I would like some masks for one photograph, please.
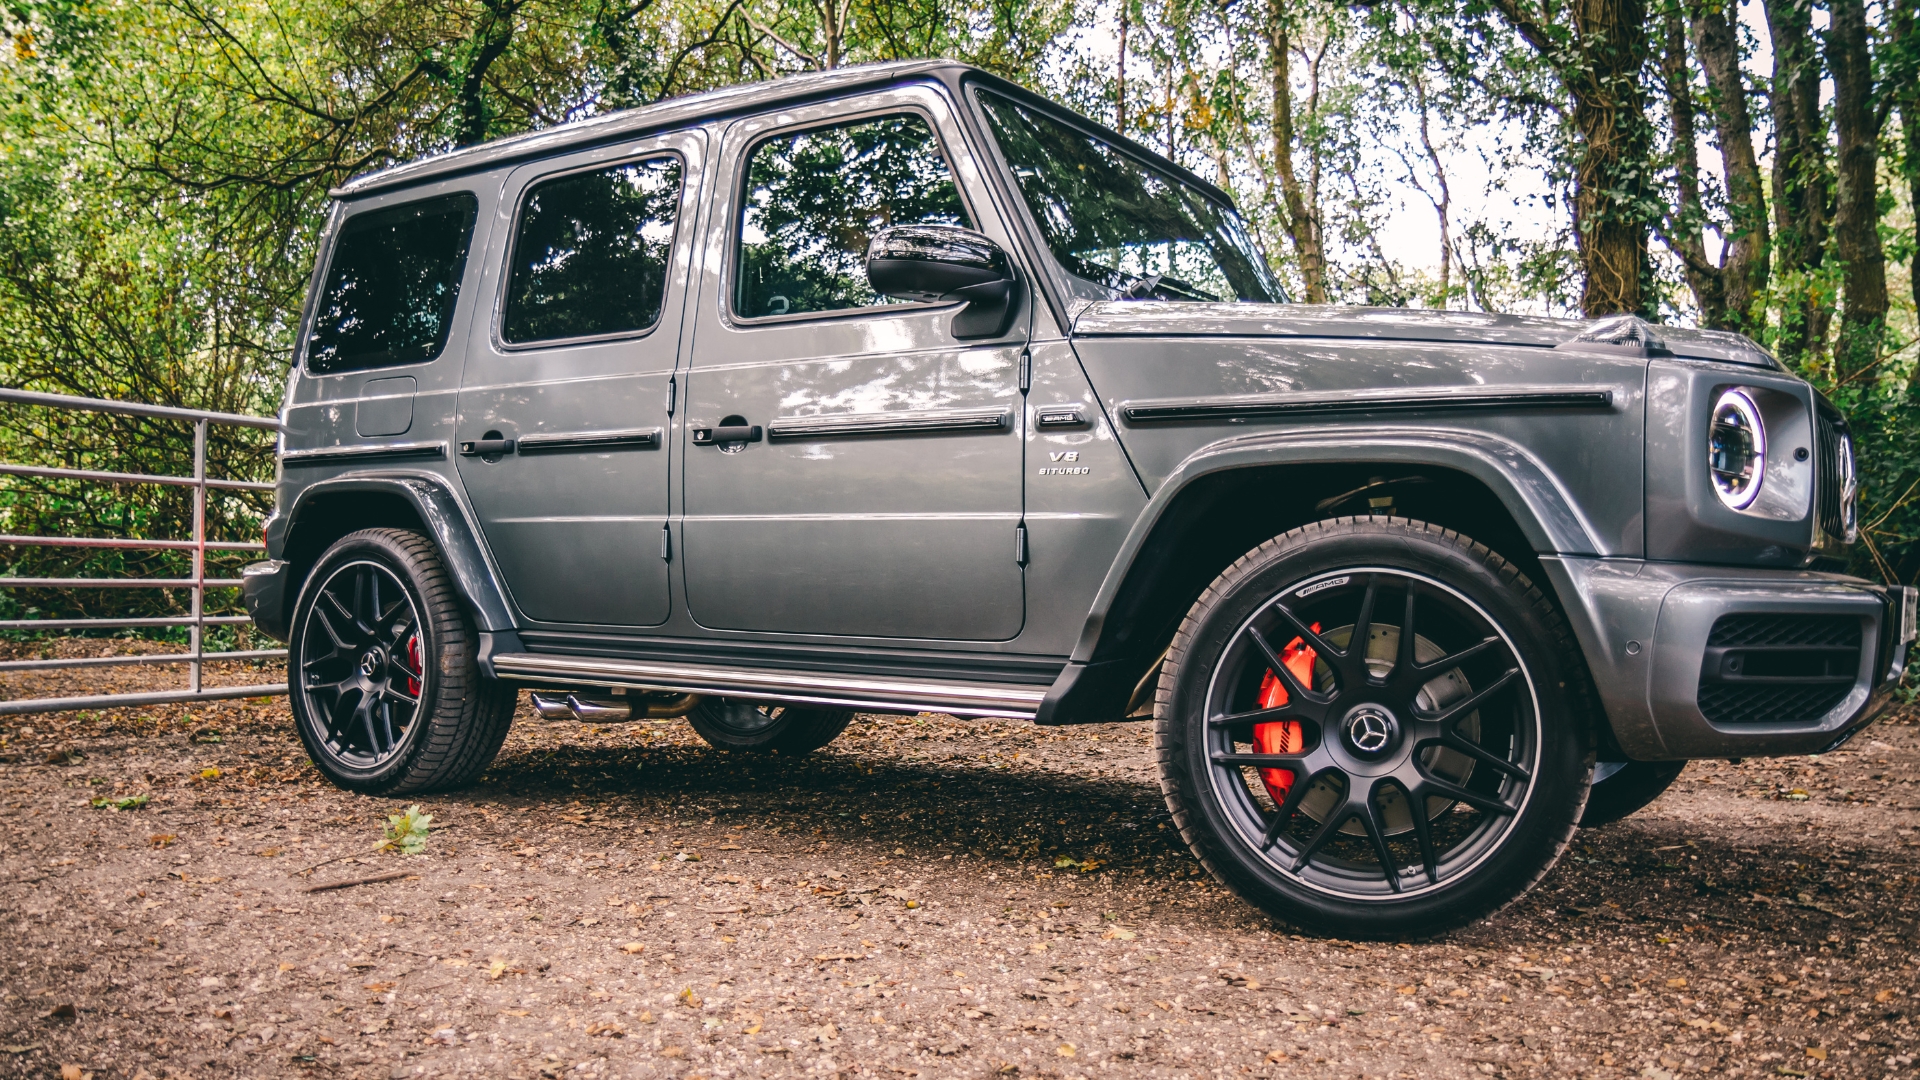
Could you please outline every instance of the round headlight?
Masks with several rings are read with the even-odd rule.
[[[1722,393],[1713,408],[1709,438],[1709,470],[1716,492],[1723,503],[1731,509],[1742,510],[1753,504],[1761,489],[1765,464],[1765,430],[1758,408],[1746,393],[1738,389],[1728,389]]]

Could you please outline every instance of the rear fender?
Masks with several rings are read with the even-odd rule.
[[[444,479],[429,473],[357,474],[318,482],[301,489],[292,508],[283,515],[286,523],[277,538],[270,532],[269,543],[290,558],[314,545],[302,543],[302,537],[334,533],[334,538],[354,529],[392,523],[379,515],[369,515],[363,525],[356,522],[352,507],[363,500],[370,505],[399,499],[412,509],[416,526],[433,540],[481,632],[511,631],[513,626],[504,588],[477,538],[475,525]],[[307,566],[298,566],[295,573],[304,575]],[[298,580],[289,587],[297,594]]]

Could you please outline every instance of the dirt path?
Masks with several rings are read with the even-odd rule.
[[[588,728],[521,717],[499,763],[474,790],[422,800],[438,825],[424,855],[368,854],[392,805],[322,785],[293,738],[283,701],[0,721],[0,1076],[59,1076],[67,1063],[95,1076],[601,1077],[1284,1076],[1915,1076],[1920,975],[1920,726],[1888,722],[1827,758],[1692,766],[1674,791],[1630,822],[1586,833],[1541,890],[1496,919],[1439,941],[1369,946],[1297,937],[1203,879],[1169,832],[1144,725],[1045,731],[1023,723],[863,717],[829,750],[800,761],[741,762],[706,749],[680,721]],[[403,871],[402,879],[315,894],[310,884]],[[91,810],[92,797],[150,795],[141,810]],[[298,869],[359,851],[304,878]]]

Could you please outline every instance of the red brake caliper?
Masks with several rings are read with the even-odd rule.
[[[1303,727],[1298,721],[1285,720],[1256,724],[1253,730],[1253,742],[1256,753],[1296,753],[1303,748]],[[1280,650],[1280,658],[1301,685],[1312,686],[1315,652],[1305,645],[1302,638],[1296,637]],[[1263,785],[1276,804],[1284,804],[1295,781],[1294,772],[1286,769],[1267,768],[1259,770]],[[1264,674],[1258,694],[1258,707],[1264,709],[1284,707],[1290,699],[1284,684],[1270,668]],[[1310,628],[1317,634],[1320,630],[1320,624],[1314,623]]]
[[[419,675],[423,673],[423,667],[419,634],[416,633],[409,638],[406,648],[407,652],[407,671],[406,688],[408,693],[417,699],[421,692],[421,682]]]

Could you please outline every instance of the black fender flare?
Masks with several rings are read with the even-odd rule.
[[[1039,724],[1114,722],[1138,678],[1141,657],[1109,655],[1110,617],[1149,545],[1183,491],[1202,478],[1233,469],[1366,462],[1449,468],[1481,482],[1499,499],[1537,554],[1602,555],[1594,530],[1558,478],[1524,447],[1495,435],[1457,428],[1398,425],[1322,427],[1250,434],[1218,440],[1195,451],[1165,478],[1137,519],[1103,581],[1070,658],[1034,717]]]
[[[320,499],[355,493],[396,496],[409,504],[441,554],[481,633],[511,632],[514,628],[506,591],[478,536],[477,528],[466,508],[444,478],[432,473],[408,472],[404,473],[354,474],[320,481],[302,488],[291,507],[276,516],[266,536],[271,550],[284,552]]]

